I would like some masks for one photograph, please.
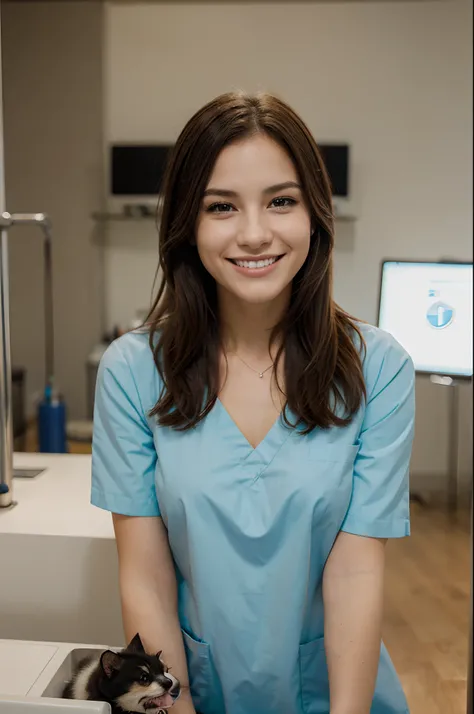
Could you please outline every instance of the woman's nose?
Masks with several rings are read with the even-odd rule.
[[[247,218],[238,236],[238,244],[241,246],[246,246],[254,250],[258,249],[262,246],[271,242],[272,236],[271,231],[265,218],[259,215],[254,215]]]

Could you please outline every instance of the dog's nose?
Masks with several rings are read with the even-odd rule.
[[[171,688],[169,692],[172,697],[176,699],[179,696],[180,692],[180,687],[179,683],[174,683]]]
[[[172,688],[173,686],[173,682],[168,677],[164,676],[160,676],[158,680],[160,685],[163,689],[165,692],[169,692]]]

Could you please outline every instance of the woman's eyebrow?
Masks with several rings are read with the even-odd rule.
[[[301,190],[301,186],[297,182],[291,181],[281,183],[277,184],[267,187],[263,192],[265,194],[271,194],[283,190],[291,188],[295,188]],[[211,195],[230,198],[234,198],[238,197],[238,193],[234,191],[226,189],[216,188],[210,187],[204,191],[203,197]]]

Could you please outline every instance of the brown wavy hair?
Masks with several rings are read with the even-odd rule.
[[[219,356],[221,348],[216,283],[201,263],[195,243],[195,231],[202,198],[217,158],[224,147],[231,143],[259,133],[267,135],[277,142],[293,160],[311,216],[312,232],[308,257],[293,281],[291,299],[287,313],[271,333],[270,346],[280,339],[274,366],[275,379],[279,361],[284,357],[284,392],[286,400],[283,416],[288,425],[301,427],[304,434],[314,429],[347,425],[366,395],[360,347],[366,349],[355,319],[335,304],[332,294],[332,257],[334,242],[334,222],[330,181],[315,141],[301,118],[285,103],[274,95],[233,92],[219,96],[199,110],[187,123],[173,148],[163,182],[159,243],[161,279],[156,297],[144,324],[149,332],[149,341],[163,385],[159,399],[151,412],[161,425],[183,430],[193,427],[208,414],[215,404],[220,389]],[[296,424],[290,424],[286,407],[296,416]]]

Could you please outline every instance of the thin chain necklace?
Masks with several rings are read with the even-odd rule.
[[[262,379],[265,373],[271,369],[274,366],[273,363],[268,367],[262,371],[256,370],[252,367],[244,360],[237,354],[236,355],[241,362],[251,370],[255,373],[258,374],[259,378]]]

